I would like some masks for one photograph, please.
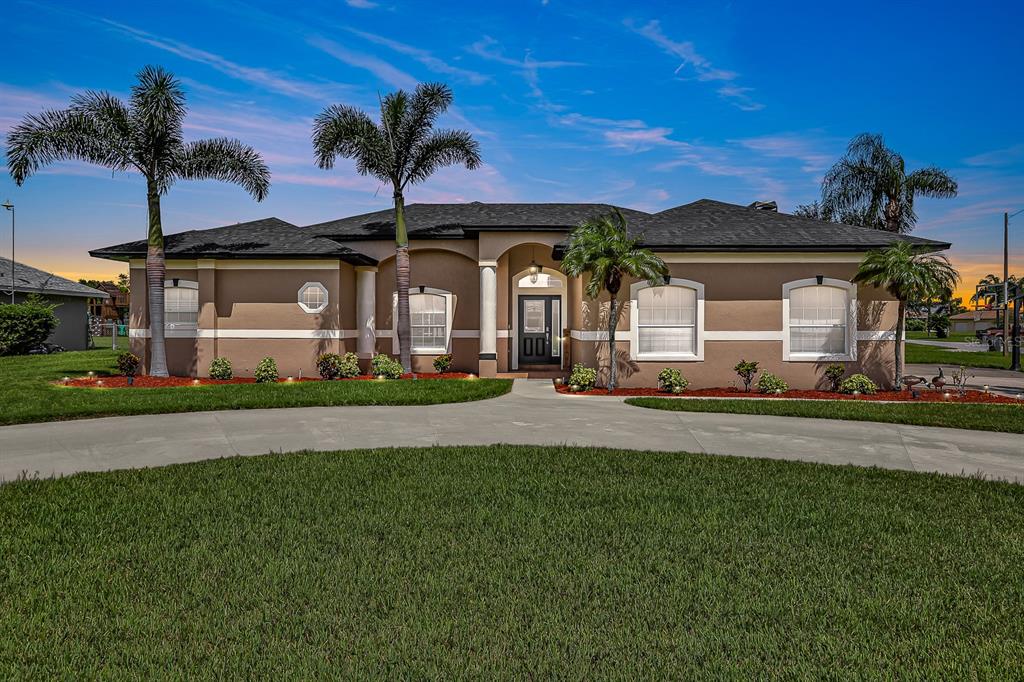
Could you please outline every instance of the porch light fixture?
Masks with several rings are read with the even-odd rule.
[[[535,254],[532,254],[531,262],[528,268],[530,283],[536,284],[543,269],[541,265],[536,262],[535,258]]]

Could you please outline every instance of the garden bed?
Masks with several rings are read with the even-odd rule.
[[[60,385],[78,388],[163,388],[222,385],[256,384],[255,379],[238,377],[227,380],[218,380],[209,378],[137,376],[130,387],[125,376],[93,376],[91,377],[76,377],[68,380],[55,382]],[[475,375],[458,372],[446,373],[420,373],[403,375],[401,380],[422,379],[466,379]],[[315,377],[305,377],[301,378],[280,378],[277,383],[324,382],[325,380]],[[353,378],[332,380],[341,381],[377,380],[375,376],[361,375]]]
[[[764,394],[753,391],[748,393],[734,387],[722,388],[689,389],[680,394],[675,394],[655,388],[637,387],[639,388],[617,388],[610,394],[614,396],[637,397],[697,398],[788,399],[813,400],[843,400],[871,402],[932,402],[1006,404],[1018,404],[1023,401],[1008,396],[969,389],[962,395],[955,391],[949,391],[949,398],[945,397],[945,392],[928,389],[920,390],[917,398],[909,391],[880,391],[871,395],[856,395],[817,390],[789,390],[781,394]],[[567,385],[555,385],[556,391],[563,394],[587,396],[605,396],[609,395],[606,389],[596,388],[586,391],[572,392]]]

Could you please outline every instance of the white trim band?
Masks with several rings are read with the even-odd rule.
[[[317,329],[306,330],[272,329],[166,329],[165,338],[241,339],[332,339],[357,338],[358,330]],[[129,338],[151,338],[150,329],[129,329]]]
[[[856,341],[890,341],[894,342],[896,339],[896,332],[894,331],[874,330],[876,331],[856,331]]]

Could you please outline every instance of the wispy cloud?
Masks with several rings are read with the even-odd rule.
[[[191,61],[204,64],[232,78],[285,95],[321,101],[330,99],[330,90],[338,87],[326,88],[327,84],[296,79],[267,69],[242,65],[217,54],[190,45],[180,41],[164,37],[107,19],[102,19],[101,22],[124,36]]]
[[[1005,166],[1024,160],[1024,144],[1018,144],[1008,147],[987,152],[968,157],[963,162],[971,166]]]
[[[728,100],[736,107],[746,111],[754,111],[763,109],[764,105],[754,100],[751,95],[752,88],[730,84],[740,76],[734,71],[714,66],[710,60],[698,52],[693,42],[674,40],[665,34],[658,20],[651,20],[639,27],[630,20],[625,20],[625,25],[634,32],[652,42],[666,53],[681,61],[675,69],[675,75],[685,75],[692,72],[698,81],[723,81],[728,83],[717,88],[717,94]]]
[[[559,123],[569,126],[584,126],[607,127],[632,128],[643,128],[647,127],[644,121],[637,119],[614,119],[588,116],[577,113],[571,113],[559,117]]]
[[[781,133],[779,134],[740,139],[730,141],[750,150],[757,152],[765,156],[774,158],[795,159],[802,163],[801,170],[808,173],[819,173],[832,165],[838,159],[838,154],[823,151],[821,147],[827,144],[796,133]]]
[[[411,57],[433,72],[452,76],[466,81],[475,85],[480,85],[491,80],[490,76],[474,71],[454,66],[448,63],[426,50],[382,36],[348,27],[350,32],[372,43],[386,47],[394,51]]]
[[[346,4],[351,7],[359,9],[372,9],[377,7],[378,3],[367,0],[345,0]]]
[[[370,55],[353,51],[333,41],[321,36],[310,36],[306,41],[312,46],[317,48],[334,58],[350,66],[368,71],[383,82],[394,87],[406,89],[413,89],[418,84],[416,78],[380,58]]]
[[[528,50],[522,59],[517,59],[507,56],[498,41],[489,36],[485,36],[480,40],[474,43],[467,48],[469,52],[483,59],[514,67],[528,85],[531,96],[541,99],[545,96],[539,85],[539,74],[540,70],[585,66],[580,62],[556,60],[543,61],[534,59]]]

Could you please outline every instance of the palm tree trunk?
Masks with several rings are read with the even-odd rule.
[[[608,325],[609,339],[609,354],[610,370],[608,388],[610,394],[616,386],[617,374],[616,344],[615,333],[617,325],[617,299],[615,294],[611,294],[609,321]]]
[[[887,203],[885,210],[885,229],[890,232],[899,233],[900,229],[899,218],[899,206],[897,202],[891,199]]]
[[[411,328],[409,298],[410,274],[410,263],[408,237],[404,211],[404,197],[400,191],[395,191],[394,196],[396,231],[396,280],[397,302],[397,328],[400,352],[400,359],[404,373],[411,373]]]
[[[898,319],[896,331],[895,358],[895,380],[894,389],[899,390],[903,376],[904,367],[903,360],[903,342],[906,311],[906,302],[900,299],[898,307]]]
[[[149,223],[146,265],[147,290],[150,336],[150,349],[149,372],[150,376],[168,377],[165,338],[165,317],[164,284],[166,273],[164,246],[162,230],[159,193],[150,181],[147,188],[147,196]]]

